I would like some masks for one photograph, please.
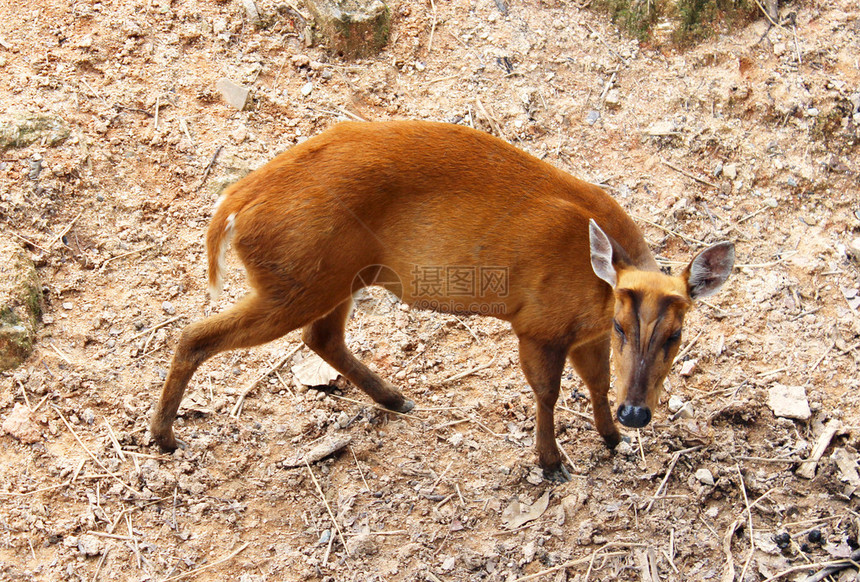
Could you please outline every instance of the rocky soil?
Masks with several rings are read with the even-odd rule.
[[[684,49],[656,42],[644,46],[622,35],[599,13],[558,0],[394,2],[390,46],[377,57],[345,62],[310,40],[303,6],[264,0],[255,25],[241,2],[48,1],[0,6],[0,231],[32,257],[44,287],[36,350],[19,368],[0,374],[0,580],[442,580],[800,580],[858,547],[857,457],[860,348],[860,155],[860,12],[854,0],[801,0],[780,6],[781,25],[769,29],[765,18]],[[534,404],[518,364],[515,338],[502,322],[404,309],[382,290],[366,294],[349,325],[349,345],[364,361],[400,385],[418,406],[409,416],[384,413],[341,379],[322,391],[303,387],[292,368],[310,356],[296,334],[254,349],[224,354],[206,363],[192,380],[176,429],[189,448],[165,455],[151,445],[146,425],[182,326],[232,303],[246,291],[240,265],[229,255],[227,294],[213,305],[206,297],[204,234],[213,203],[222,186],[341,119],[419,118],[467,124],[491,132],[580,177],[603,185],[638,221],[663,264],[678,270],[705,242],[736,240],[739,265],[724,290],[689,316],[682,360],[667,380],[665,404],[652,423],[611,455],[592,428],[586,391],[571,369],[565,376],[556,429],[574,478],[562,486],[543,481],[533,453]],[[227,103],[216,85],[223,77],[250,90],[242,112]],[[321,444],[337,451],[305,465],[302,455]],[[249,386],[241,411],[230,413]]]

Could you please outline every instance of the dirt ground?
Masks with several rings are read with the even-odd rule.
[[[802,579],[858,546],[857,462],[860,270],[850,244],[860,235],[860,13],[855,0],[802,0],[781,6],[782,25],[768,31],[765,18],[684,50],[657,42],[645,46],[618,33],[604,15],[561,0],[394,2],[391,45],[376,58],[347,63],[305,42],[305,23],[290,3],[258,2],[264,25],[253,26],[241,2],[44,1],[0,6],[0,112],[54,114],[67,123],[71,137],[53,146],[37,143],[0,152],[0,225],[33,256],[44,287],[44,313],[35,353],[18,369],[0,374],[0,421],[9,418],[15,404],[29,406],[38,434],[34,444],[0,435],[0,580],[415,580],[741,580]],[[739,265],[723,290],[688,316],[682,360],[667,380],[666,394],[692,406],[677,416],[661,405],[652,424],[611,455],[592,428],[587,392],[571,369],[565,375],[556,429],[574,478],[561,486],[542,480],[533,450],[534,403],[518,364],[515,338],[505,324],[488,318],[466,318],[405,309],[380,290],[359,304],[348,329],[351,349],[418,403],[411,415],[385,414],[343,380],[325,392],[298,386],[290,367],[308,356],[296,333],[255,349],[223,354],[206,363],[192,380],[176,428],[188,448],[164,455],[150,444],[147,424],[182,326],[233,303],[246,289],[240,266],[228,253],[228,292],[214,305],[206,298],[204,232],[219,189],[287,148],[345,118],[375,119],[410,118],[458,122],[489,131],[577,176],[602,185],[634,216],[663,264],[679,270],[704,243],[735,240]],[[806,421],[775,417],[767,398],[775,385],[804,387],[812,416]],[[231,109],[214,86],[223,76],[252,89],[247,110]],[[350,437],[341,451],[307,466],[290,462],[322,441]],[[796,474],[827,428],[836,433],[810,480]],[[262,375],[236,418],[230,413],[240,394]]]

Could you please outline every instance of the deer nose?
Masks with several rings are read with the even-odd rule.
[[[623,404],[618,407],[617,416],[620,423],[625,426],[631,428],[640,428],[644,427],[650,422],[652,414],[648,407],[636,406],[632,406]]]

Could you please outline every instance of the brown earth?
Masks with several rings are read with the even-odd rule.
[[[376,58],[345,63],[305,44],[303,17],[287,5],[261,1],[262,28],[251,25],[241,2],[46,1],[0,6],[0,111],[59,115],[72,133],[58,145],[37,144],[0,151],[0,225],[31,253],[44,286],[44,315],[35,352],[20,369],[0,374],[0,419],[8,420],[16,403],[28,406],[38,442],[0,435],[0,580],[166,580],[186,573],[197,579],[280,580],[515,580],[570,562],[540,580],[762,580],[795,566],[843,557],[857,546],[859,512],[848,478],[856,465],[860,323],[856,298],[860,272],[849,247],[860,231],[858,132],[860,117],[860,13],[854,0],[800,1],[780,7],[784,25],[768,31],[764,19],[684,50],[658,44],[643,46],[619,34],[603,15],[555,0],[498,1],[395,3],[390,47]],[[380,412],[360,392],[342,382],[327,392],[297,388],[289,368],[309,354],[304,347],[250,392],[238,419],[228,414],[241,391],[300,342],[296,333],[260,348],[220,355],[204,365],[192,381],[176,429],[189,447],[167,456],[151,446],[146,425],[182,326],[234,301],[246,289],[239,265],[230,257],[227,296],[212,306],[206,298],[204,233],[219,187],[344,118],[450,120],[488,130],[580,177],[603,185],[639,220],[656,255],[677,269],[705,242],[736,240],[739,265],[725,289],[689,316],[686,337],[689,375],[670,374],[666,393],[692,403],[693,418],[674,418],[665,408],[619,452],[609,454],[590,424],[590,404],[572,370],[565,377],[556,430],[575,476],[565,485],[542,481],[533,452],[533,399],[518,366],[515,339],[506,324],[403,309],[381,291],[369,294],[350,323],[350,346],[365,361],[401,385],[418,408],[406,417]],[[804,387],[813,413],[808,422],[775,418],[766,397],[776,383]],[[350,436],[348,448],[310,466],[289,467],[289,461],[327,436]],[[843,423],[811,480],[795,475],[827,424]],[[222,76],[253,89],[247,111],[230,109],[214,87]],[[518,499],[534,519],[511,529],[508,508]],[[449,384],[442,380],[489,363],[486,367]],[[781,551],[773,536],[790,533]],[[337,519],[345,547],[320,494]]]

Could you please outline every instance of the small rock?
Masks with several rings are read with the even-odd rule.
[[[616,108],[620,106],[620,92],[616,89],[612,89],[607,92],[605,100],[606,105],[612,108]]]
[[[99,538],[91,534],[83,534],[78,539],[77,548],[83,555],[88,557],[100,555],[103,550],[103,543]]]
[[[668,408],[669,412],[673,414],[678,412],[684,405],[684,399],[677,395],[672,395],[669,400],[668,404]]]
[[[243,4],[247,15],[249,20],[253,23],[257,23],[260,19],[259,12],[253,0],[243,0]]]
[[[453,570],[456,564],[456,558],[453,556],[449,556],[442,562],[441,569],[446,572]]]
[[[529,473],[526,477],[526,481],[531,484],[536,486],[541,484],[543,481],[543,471],[538,467],[533,467]]]
[[[779,56],[778,57],[782,55],[786,52],[787,48],[786,44],[782,42],[778,42],[774,44],[773,49],[775,56]]]
[[[170,301],[164,301],[162,305],[162,307],[163,311],[169,315],[173,315],[176,311],[174,306],[173,305]]]
[[[600,113],[595,110],[591,110],[587,115],[586,120],[587,125],[594,125],[600,117]]]
[[[71,302],[63,302],[62,305],[63,309],[67,310],[71,310],[74,308],[74,304]]]
[[[625,456],[630,456],[636,454],[633,448],[629,442],[622,440],[617,446],[615,450],[617,454]]]
[[[375,555],[378,551],[378,547],[372,536],[368,534],[360,534],[348,540],[347,545],[350,554],[354,557],[370,556]]]
[[[684,377],[688,377],[692,375],[695,370],[698,360],[694,358],[683,362],[680,372],[680,375]]]
[[[704,485],[709,486],[714,486],[715,482],[714,478],[712,474],[707,468],[702,468],[697,470],[695,474],[695,478]]]
[[[302,96],[307,97],[312,92],[314,87],[312,83],[310,82],[304,84],[301,88],[301,92]]]
[[[677,412],[673,417],[673,420],[678,419],[689,419],[694,418],[695,412],[691,402],[686,402]]]
[[[318,542],[318,545],[324,545],[328,543],[331,538],[331,533],[332,535],[331,529],[327,529],[322,532],[322,533]]]
[[[676,134],[675,124],[670,121],[659,121],[650,125],[645,131],[648,135],[655,136],[664,136]]]
[[[30,416],[30,412],[28,407],[20,403],[16,403],[12,411],[3,423],[2,430],[26,444],[36,443],[41,439],[41,435],[37,425]]]
[[[349,415],[345,412],[341,411],[338,415],[336,420],[336,424],[339,428],[343,429],[347,427],[350,419]]]
[[[34,114],[13,114],[0,117],[0,149],[24,147],[33,143],[42,143],[51,146],[63,141],[69,137],[70,131],[65,122],[58,116]]]
[[[847,251],[851,254],[856,261],[860,262],[860,237],[853,239],[847,247]]]
[[[804,387],[802,386],[787,386],[776,383],[769,389],[768,396],[768,405],[777,417],[793,418],[800,420],[808,420],[811,414]]]
[[[534,559],[536,554],[537,548],[534,539],[523,546],[522,550],[523,554],[523,560],[527,563],[531,563]]]
[[[818,109],[814,107],[810,107],[806,112],[807,116],[812,117],[817,117],[820,113]]]
[[[222,78],[216,83],[216,87],[221,93],[227,103],[231,106],[238,110],[243,110],[247,102],[250,91],[248,88],[241,86],[226,78]]]
[[[734,180],[738,177],[737,165],[733,163],[724,165],[723,170],[723,174],[730,180]]]

